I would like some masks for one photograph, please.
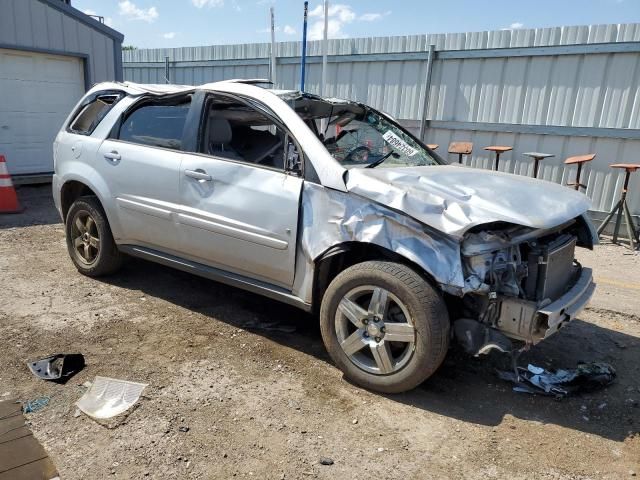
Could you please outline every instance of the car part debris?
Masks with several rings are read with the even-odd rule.
[[[490,350],[496,349],[504,353],[510,353],[513,348],[511,340],[507,337],[495,329],[486,326],[474,320],[462,318],[455,321],[453,328],[455,337],[466,353],[472,355],[477,356],[481,354],[487,354]]]
[[[133,382],[105,377],[96,376],[89,390],[76,402],[76,406],[84,413],[96,419],[108,419],[123,413],[136,403],[147,384]]]
[[[549,371],[541,367],[529,364],[527,368],[517,367],[518,374],[512,371],[497,371],[499,378],[515,383],[514,391],[528,393],[562,397],[575,393],[592,391],[606,386],[613,382],[616,376],[615,370],[611,365],[601,362],[592,362],[590,363],[579,363],[576,369],[559,369],[554,372]]]
[[[33,413],[38,411],[47,406],[50,400],[50,396],[42,396],[33,400],[24,402],[23,409],[23,413]]]
[[[72,376],[79,371],[85,366],[85,361],[83,355],[79,354],[56,354],[31,362],[27,364],[33,374],[42,379],[64,383]]]

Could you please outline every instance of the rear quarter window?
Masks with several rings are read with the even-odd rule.
[[[80,107],[69,125],[68,130],[73,133],[85,135],[91,135],[91,134],[111,109],[124,95],[120,93],[111,93],[107,94],[99,94]]]

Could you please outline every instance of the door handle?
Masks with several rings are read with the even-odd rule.
[[[188,169],[184,171],[185,175],[191,178],[193,178],[199,181],[212,181],[213,177],[205,172],[205,171],[201,169],[193,170],[188,170]]]
[[[121,155],[116,151],[112,151],[110,152],[105,152],[104,155],[105,158],[114,161],[118,161],[121,159]]]

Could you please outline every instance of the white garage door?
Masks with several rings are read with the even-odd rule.
[[[53,172],[52,143],[65,118],[84,92],[84,75],[82,58],[0,49],[0,154],[5,156],[10,175],[20,174]]]

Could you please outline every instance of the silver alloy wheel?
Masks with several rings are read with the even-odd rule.
[[[336,311],[335,324],[337,339],[344,352],[355,365],[367,372],[378,375],[386,375],[395,373],[404,367],[413,355],[416,332],[406,307],[395,295],[383,288],[370,285],[364,285],[350,290],[341,300]]]
[[[73,243],[74,251],[77,259],[84,264],[89,265],[93,264],[96,260],[99,254],[100,248],[100,241],[99,234],[96,223],[90,213],[85,210],[81,210],[76,213],[72,219],[71,232],[71,239]]]

